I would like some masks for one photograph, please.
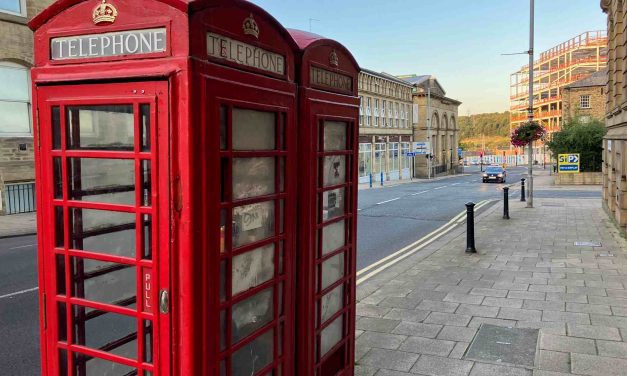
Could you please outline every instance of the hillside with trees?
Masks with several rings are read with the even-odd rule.
[[[465,150],[495,150],[509,147],[510,119],[510,113],[506,111],[501,113],[487,113],[468,116],[460,116],[458,120],[460,128],[460,146]]]

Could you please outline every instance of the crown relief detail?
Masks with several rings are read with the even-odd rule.
[[[251,12],[250,16],[245,19],[243,23],[243,30],[244,34],[253,36],[258,39],[259,35],[259,28],[256,22],[253,17],[253,15]]]
[[[329,62],[330,66],[337,68],[339,65],[339,59],[337,54],[335,50],[332,50],[329,57]]]
[[[95,7],[93,11],[93,22],[97,25],[103,23],[114,23],[118,15],[118,12],[115,6],[109,3],[106,3],[106,0],[102,0],[102,3]]]

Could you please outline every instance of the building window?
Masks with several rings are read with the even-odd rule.
[[[31,123],[30,86],[29,74],[29,70],[25,67],[16,64],[5,62],[0,62],[0,89],[0,137],[11,137],[32,136]],[[4,3],[0,0],[0,5]]]
[[[384,127],[385,127],[386,123],[385,116],[387,115],[385,114],[386,108],[386,100],[382,100],[382,104],[381,111],[380,116],[381,114],[381,126]]]
[[[368,143],[359,143],[359,176],[364,177],[368,176],[371,172],[372,166],[371,162],[372,156],[371,154],[372,144]]]
[[[363,97],[361,96],[359,96],[359,126],[363,126],[364,120],[363,101]]]
[[[375,99],[374,102],[374,126],[377,127],[379,126],[379,99]]]
[[[386,160],[385,154],[386,152],[386,143],[375,143],[375,154],[373,164],[373,168],[372,172],[375,173],[386,172],[385,162]]]
[[[389,155],[390,171],[398,171],[399,169],[399,143],[395,142],[389,144]]]
[[[401,169],[409,169],[411,165],[411,158],[413,158],[406,155],[410,152],[410,143],[406,142],[402,142],[404,143],[401,143],[401,157],[402,155],[401,162]]]
[[[26,17],[26,7],[25,0],[0,0],[0,12],[19,16]]]
[[[589,109],[590,107],[590,95],[583,95],[581,96],[580,97],[580,108],[585,109]]]

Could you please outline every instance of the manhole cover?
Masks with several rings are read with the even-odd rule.
[[[465,359],[495,363],[504,363],[529,367],[533,367],[534,363],[539,330],[537,329],[527,329],[503,327],[486,324],[482,324],[464,357]]]
[[[600,247],[603,245],[599,242],[575,242],[574,245],[577,246],[595,247]]]

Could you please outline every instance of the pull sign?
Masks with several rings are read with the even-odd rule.
[[[147,313],[153,313],[153,298],[152,300],[153,293],[153,289],[154,285],[152,277],[152,272],[151,268],[144,268],[142,275],[143,275],[142,282],[142,289],[143,311]]]
[[[169,313],[169,295],[167,291],[168,290],[161,290],[159,296],[159,307],[160,313],[165,314]]]

